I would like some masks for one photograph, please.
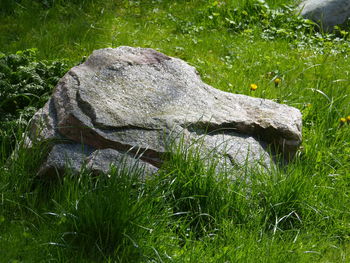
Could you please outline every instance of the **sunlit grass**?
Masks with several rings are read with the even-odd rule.
[[[38,48],[38,59],[67,59],[71,65],[77,64],[94,49],[124,45],[154,48],[168,55],[181,58],[198,69],[203,80],[214,87],[225,91],[270,99],[296,107],[303,113],[303,143],[295,159],[286,167],[273,170],[267,173],[255,172],[238,173],[245,178],[232,181],[232,174],[217,173],[215,160],[203,160],[196,149],[188,149],[182,145],[173,145],[171,156],[159,174],[145,183],[136,179],[138,171],[126,171],[117,166],[111,174],[111,180],[106,177],[92,178],[88,171],[76,176],[67,172],[66,176],[55,181],[39,180],[34,176],[42,151],[42,145],[29,151],[21,148],[21,137],[24,130],[13,131],[19,147],[17,160],[7,160],[8,143],[4,141],[2,146],[0,181],[0,254],[3,262],[146,262],[349,262],[350,216],[349,212],[350,126],[348,119],[350,112],[350,85],[347,42],[342,38],[319,35],[319,40],[309,45],[299,36],[284,38],[280,35],[272,39],[263,38],[261,28],[250,25],[237,32],[225,26],[215,17],[224,15],[225,11],[217,9],[221,2],[240,11],[237,20],[255,12],[252,7],[256,1],[184,1],[81,1],[57,1],[49,8],[42,7],[41,1],[22,1],[19,5],[14,3],[0,19],[0,51],[9,53],[28,48]],[[270,7],[275,8],[295,1],[269,0]],[[304,30],[306,38],[317,32]]]

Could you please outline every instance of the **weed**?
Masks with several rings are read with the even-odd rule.
[[[60,61],[49,62],[45,61],[36,61],[36,49],[30,49],[23,51],[19,51],[15,54],[5,55],[1,53],[0,60],[0,125],[0,133],[1,137],[0,144],[4,147],[3,152],[7,156],[14,146],[14,134],[20,128],[25,128],[33,114],[46,103],[54,87],[62,76],[66,72],[67,68],[66,64]]]

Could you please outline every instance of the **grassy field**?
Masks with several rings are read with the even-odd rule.
[[[253,0],[149,0],[145,1],[109,0],[36,0],[4,0],[0,4],[0,113],[4,116],[0,120],[1,136],[0,179],[0,262],[350,262],[350,68],[349,59],[350,45],[347,28],[337,28],[333,34],[325,34],[312,22],[298,18],[293,12],[296,1],[278,0],[257,1]],[[216,172],[214,160],[202,159],[196,149],[189,149],[182,145],[172,145],[173,155],[165,163],[158,176],[145,182],[137,181],[139,170],[114,167],[109,175],[92,178],[87,170],[76,176],[72,175],[68,168],[65,177],[55,181],[35,178],[35,172],[43,155],[43,144],[28,150],[22,146],[21,138],[30,117],[45,102],[58,79],[70,67],[79,63],[95,49],[121,45],[151,47],[168,55],[181,58],[197,68],[205,82],[221,90],[274,100],[300,109],[303,114],[303,143],[295,158],[287,167],[277,168],[265,174],[250,170],[238,171],[240,177],[232,182],[229,174]],[[17,158],[10,157],[11,150],[17,146]],[[257,90],[251,91],[250,84],[257,84]]]

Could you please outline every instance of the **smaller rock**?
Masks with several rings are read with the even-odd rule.
[[[97,150],[91,146],[75,143],[62,143],[53,145],[51,150],[48,155],[46,160],[42,165],[38,173],[38,176],[55,177],[62,175],[68,167],[74,174],[78,174],[85,168],[97,175],[102,173],[107,174],[110,170],[111,166],[114,165],[119,168],[135,171],[139,171],[141,174],[141,179],[146,177],[147,175],[151,175],[157,172],[159,169],[150,164],[140,160],[140,156],[131,156],[125,153],[121,153],[113,149],[103,149]]]
[[[200,135],[195,135],[191,134],[191,145],[200,149],[204,154],[210,156],[208,157],[215,156],[219,161],[218,166],[219,170],[223,170],[238,169],[243,167],[246,165],[249,167],[257,167],[254,169],[263,168],[270,168],[271,162],[271,157],[267,151],[267,143],[258,140],[251,136],[237,133],[233,131],[227,131],[224,133],[216,132]]]
[[[148,175],[156,174],[159,169],[154,166],[148,163],[141,160],[140,157],[142,156],[138,156],[138,158],[134,158],[127,154],[123,154],[116,150],[112,149],[101,149],[93,152],[87,159],[87,168],[97,175],[101,173],[107,174],[110,171],[111,165],[118,167],[124,168],[130,171],[134,171],[137,173],[142,172],[141,179]]]
[[[312,20],[320,25],[324,31],[329,32],[333,31],[334,26],[343,24],[347,21],[350,16],[350,0],[305,0],[297,7],[302,17]]]
[[[44,175],[53,178],[59,175],[63,174],[68,166],[75,174],[80,172],[85,159],[95,150],[89,146],[72,143],[72,144],[68,143],[66,144],[58,144],[54,145],[48,155],[46,161],[42,165],[38,173],[38,177]]]

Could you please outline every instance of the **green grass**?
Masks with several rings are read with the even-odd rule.
[[[138,170],[115,167],[109,175],[94,178],[86,171],[76,177],[68,169],[65,177],[53,181],[35,178],[35,170],[42,157],[42,144],[28,151],[20,145],[25,125],[3,126],[1,133],[12,140],[1,140],[0,199],[0,253],[2,262],[278,262],[349,262],[350,213],[349,185],[350,175],[350,124],[341,125],[338,119],[350,115],[350,95],[348,53],[350,49],[346,28],[339,29],[332,35],[322,34],[313,23],[293,17],[285,4],[293,5],[294,1],[268,0],[269,9],[252,0],[230,1],[179,0],[127,1],[23,1],[4,1],[0,21],[0,51],[7,54],[30,48],[38,48],[35,61],[65,60],[70,67],[77,64],[94,49],[124,45],[150,47],[175,57],[183,59],[198,69],[204,81],[216,88],[230,92],[271,99],[300,109],[303,114],[303,143],[295,159],[288,166],[265,173],[244,170],[233,172],[238,178],[232,182],[232,174],[217,171],[215,160],[203,159],[196,149],[189,149],[182,145],[172,145],[172,153],[157,176],[145,182],[137,181]],[[17,158],[7,159],[14,140],[18,143]],[[252,83],[259,85],[256,91],[249,90]],[[275,77],[282,80],[278,86],[274,84]]]

